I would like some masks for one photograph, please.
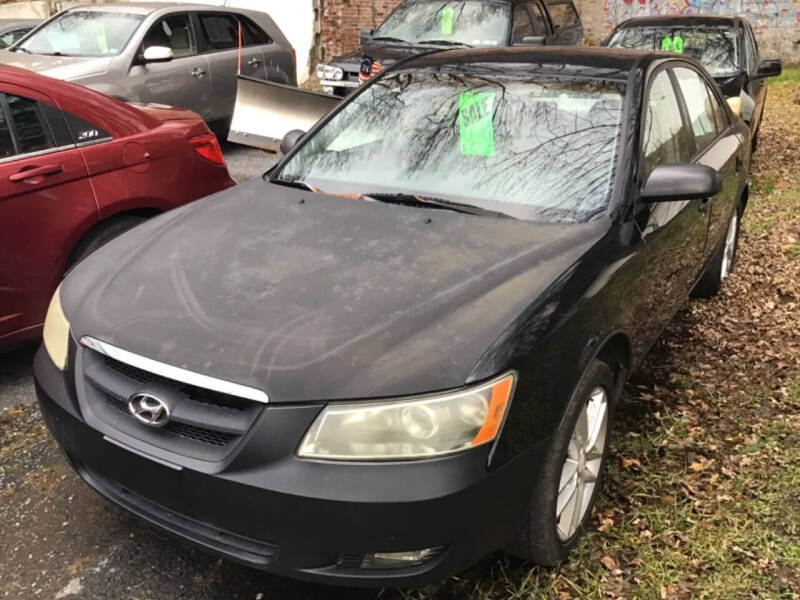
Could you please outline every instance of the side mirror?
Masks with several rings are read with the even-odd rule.
[[[516,45],[523,45],[538,46],[545,45],[545,36],[523,36],[521,43]]]
[[[294,129],[285,134],[280,144],[280,152],[285,156],[293,149],[305,134],[304,130]]]
[[[721,189],[721,181],[717,171],[707,166],[691,164],[682,164],[678,165],[660,165],[653,170],[641,192],[641,199],[645,202],[662,202],[705,199],[715,196]]]
[[[782,61],[779,59],[773,59],[769,60],[764,60],[759,63],[756,75],[757,78],[764,78],[780,76],[782,72]]]
[[[730,109],[736,117],[741,117],[742,111],[742,101],[741,97],[737,96],[727,98],[727,103]]]
[[[172,61],[174,57],[173,52],[170,47],[162,46],[150,46],[144,50],[142,57],[143,63],[155,63]]]
[[[365,28],[360,30],[360,45],[363,46],[371,40],[374,35],[375,30],[372,28]]]

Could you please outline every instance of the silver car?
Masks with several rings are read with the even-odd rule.
[[[187,4],[136,2],[84,6],[68,9],[53,17],[11,48],[0,51],[0,62],[28,69],[59,79],[75,82],[125,101],[160,103],[194,110],[210,123],[226,123],[231,118],[236,96],[236,76],[239,63],[239,39],[242,46],[241,71],[243,75],[296,86],[296,62],[293,49],[281,31],[266,13],[229,8]]]

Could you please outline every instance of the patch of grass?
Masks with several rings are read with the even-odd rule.
[[[768,79],[768,85],[772,86],[781,87],[800,84],[800,68],[784,68],[781,76],[774,78]]]

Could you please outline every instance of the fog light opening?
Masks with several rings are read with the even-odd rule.
[[[431,548],[414,551],[396,552],[378,552],[365,555],[361,564],[361,568],[366,569],[399,569],[418,566],[427,562],[432,559],[440,553],[442,548]]]

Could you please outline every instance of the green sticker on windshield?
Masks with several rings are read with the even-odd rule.
[[[679,54],[683,54],[684,50],[684,40],[680,35],[676,35],[671,37],[669,36],[663,38],[661,46],[662,51],[678,53]]]
[[[444,7],[441,12],[441,35],[452,35],[453,33],[454,9],[451,7]]]
[[[491,92],[474,93],[470,92],[464,92],[460,94],[459,105],[459,126],[460,148],[461,154],[465,156],[494,156],[495,151],[494,144],[493,110],[495,94]]]

